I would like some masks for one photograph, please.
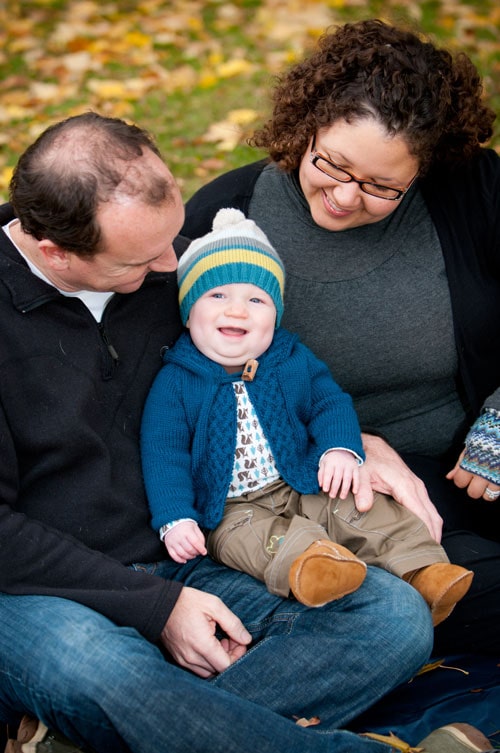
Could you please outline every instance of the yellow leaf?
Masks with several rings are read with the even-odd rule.
[[[0,172],[0,191],[8,188],[10,181],[12,177],[14,167],[10,166],[5,166]]]
[[[133,47],[142,47],[151,45],[151,38],[143,33],[134,31],[126,33],[125,38],[125,43]]]
[[[216,71],[217,75],[222,78],[229,78],[246,73],[250,72],[253,67],[251,63],[244,59],[233,59],[217,66]]]
[[[23,38],[19,38],[11,41],[9,45],[9,50],[11,54],[18,54],[26,52],[36,46],[36,40],[33,38],[28,36]]]
[[[219,79],[217,77],[213,72],[205,71],[200,76],[198,83],[200,87],[205,88],[210,88],[216,85]]]
[[[259,118],[259,113],[252,109],[248,108],[242,108],[233,110],[228,113],[228,120],[232,123],[243,126],[249,124],[253,122]]]
[[[136,78],[129,78],[125,81],[113,80],[104,80],[92,79],[87,82],[87,86],[91,92],[102,99],[120,99],[137,100],[152,86],[152,82],[146,79]]]
[[[71,10],[71,16],[74,22],[76,19],[83,20],[87,20],[99,13],[99,5],[91,0],[79,0],[72,3]]]
[[[407,743],[396,736],[392,732],[387,736],[381,735],[374,733],[361,733],[361,736],[367,737],[376,741],[389,745],[402,753],[421,753],[425,749],[417,747],[412,747]]]
[[[29,106],[23,106],[15,104],[12,105],[8,105],[4,107],[0,107],[0,123],[8,123],[9,121],[13,121],[25,119],[29,119],[33,114],[33,108]]]
[[[113,117],[122,118],[122,119],[133,116],[133,107],[129,101],[120,100],[110,103],[109,110],[105,113]]]
[[[469,672],[459,667],[444,665],[444,659],[440,659],[433,662],[425,664],[419,671],[416,676],[419,676],[435,669],[441,668],[442,669],[451,669],[462,673],[468,676]]]
[[[212,124],[202,138],[205,142],[216,142],[222,151],[232,151],[238,144],[242,136],[241,128],[236,124],[228,120]]]
[[[194,16],[190,16],[187,20],[187,25],[190,31],[201,31],[203,28],[203,24],[200,18]]]
[[[416,676],[419,676],[435,669],[441,666],[444,660],[442,659],[437,659],[439,660],[425,664],[419,671]]]
[[[87,82],[88,89],[102,99],[117,98],[125,98],[127,93],[126,87],[123,82],[115,80],[102,80],[92,79]]]
[[[216,66],[221,64],[223,60],[222,54],[219,52],[211,52],[208,56],[208,57],[207,61],[209,65]]]
[[[197,74],[191,66],[187,65],[183,65],[169,72],[163,85],[167,92],[172,92],[178,90],[189,91],[196,86],[198,79]]]

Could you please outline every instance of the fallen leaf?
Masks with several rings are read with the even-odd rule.
[[[238,75],[250,73],[253,69],[253,65],[246,59],[233,59],[218,65],[216,69],[216,75],[222,78],[228,78],[238,76]]]
[[[444,660],[445,659],[439,659],[432,662],[427,663],[417,672],[416,676],[419,676],[435,669],[441,666]]]
[[[203,141],[208,142],[216,142],[222,151],[232,151],[240,141],[243,133],[240,126],[229,120],[226,120],[211,124],[208,130],[202,137]]]
[[[367,737],[376,741],[389,745],[394,749],[402,752],[400,753],[422,753],[425,748],[416,747],[412,747],[407,743],[396,736],[392,732],[387,736],[381,735],[374,733],[361,733],[360,736]]]
[[[259,113],[253,109],[247,108],[239,108],[241,109],[231,110],[228,114],[228,120],[232,123],[243,126],[243,125],[247,125],[255,121],[259,118]]]

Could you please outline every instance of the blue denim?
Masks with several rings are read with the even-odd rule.
[[[360,591],[320,609],[309,609],[296,602],[270,595],[264,585],[246,575],[217,565],[207,558],[199,558],[184,565],[167,562],[144,567],[161,576],[183,580],[185,584],[215,593],[242,619],[256,641],[245,656],[212,681],[202,680],[166,661],[160,649],[129,628],[118,627],[106,618],[76,603],[54,597],[0,595],[0,719],[11,721],[27,711],[76,741],[92,746],[99,753],[256,753],[362,752],[388,753],[388,746],[337,730],[398,684],[409,679],[429,657],[432,643],[432,627],[429,612],[420,596],[409,586],[384,571],[371,568]],[[321,725],[304,729],[294,724],[293,718],[319,716]]]

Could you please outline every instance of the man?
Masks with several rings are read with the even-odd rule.
[[[50,127],[21,157],[11,183],[11,205],[0,207],[0,401],[0,614],[0,719],[16,723],[28,713],[78,744],[102,753],[201,751],[351,751],[387,751],[387,746],[335,730],[416,671],[429,655],[432,635],[429,614],[416,591],[385,573],[371,569],[360,592],[316,611],[268,594],[264,584],[201,557],[181,566],[165,558],[164,547],[149,523],[139,463],[138,433],[143,402],[161,362],[161,350],[173,343],[180,331],[174,275],[184,213],[179,189],[149,136],[136,127],[89,112]],[[319,716],[321,735],[294,725],[293,717]]]

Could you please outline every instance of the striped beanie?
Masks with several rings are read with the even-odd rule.
[[[209,290],[222,285],[237,283],[253,284],[262,289],[272,298],[277,311],[276,328],[279,324],[283,313],[283,303],[285,274],[283,264],[264,233],[252,220],[247,219],[240,210],[233,208],[219,209],[214,219],[212,232],[192,242],[179,260],[178,269],[179,300],[182,322],[186,325],[192,305]]]

